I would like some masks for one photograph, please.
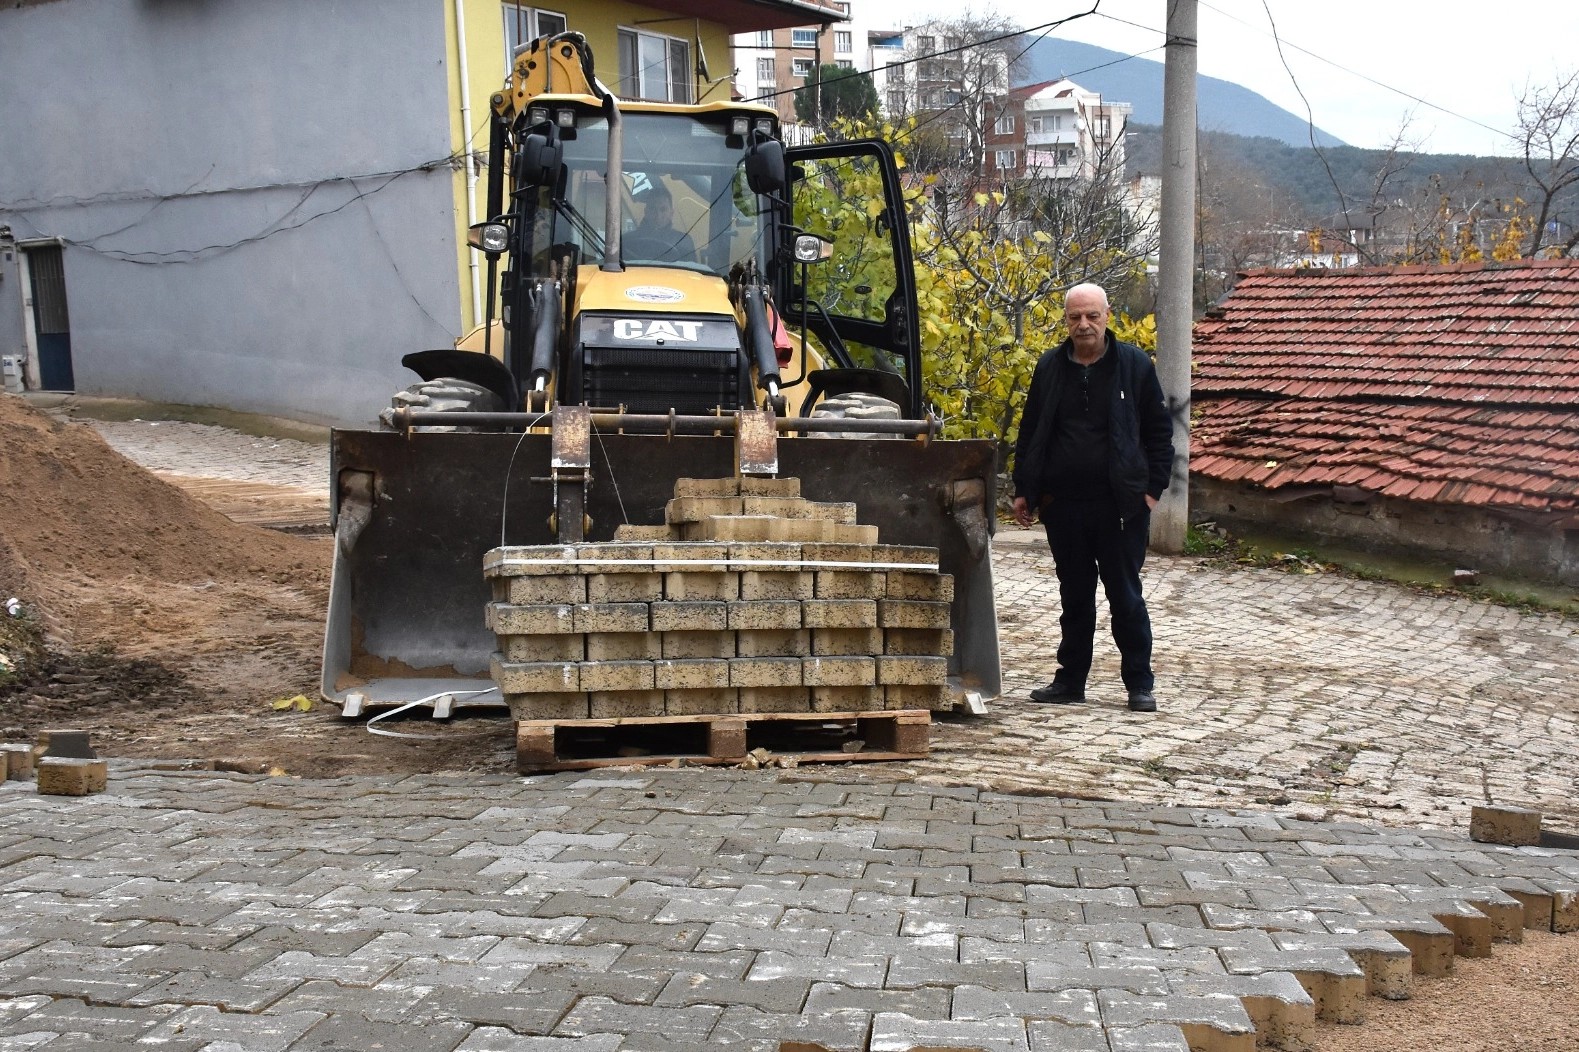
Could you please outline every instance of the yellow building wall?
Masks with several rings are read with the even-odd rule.
[[[470,150],[485,161],[489,143],[490,99],[504,85],[507,68],[503,15],[507,5],[498,0],[459,0],[460,21],[464,24],[464,50],[460,45],[456,0],[440,0],[445,4],[450,136],[452,153],[460,157]],[[584,33],[591,48],[599,80],[612,89],[618,90],[617,32],[624,27],[691,40],[694,50],[698,37],[713,83],[697,85],[698,102],[727,101],[731,97],[733,58],[727,26],[691,18],[676,18],[660,8],[611,0],[567,0],[558,7],[551,1],[534,7],[566,16],[568,30]],[[483,322],[473,294],[473,256],[479,288],[486,280],[486,259],[465,245],[469,224],[485,220],[487,171],[479,166],[476,177],[474,216],[467,215],[467,169],[460,165],[454,176],[460,305],[463,334]],[[463,49],[465,55],[464,80],[470,115],[463,123]],[[482,311],[486,312],[486,294],[484,290]]]

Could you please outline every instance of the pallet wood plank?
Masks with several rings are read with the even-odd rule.
[[[517,767],[523,773],[630,765],[645,766],[666,764],[713,765],[742,762],[752,749],[753,737],[773,755],[795,758],[798,763],[904,760],[927,756],[931,713],[926,710],[813,713],[703,714],[669,716],[520,721],[517,726]],[[794,747],[793,735],[825,730],[852,735],[859,748]]]

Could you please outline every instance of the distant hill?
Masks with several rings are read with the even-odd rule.
[[[1032,45],[1022,60],[1022,68],[1016,76],[1017,86],[1067,77],[1087,89],[1099,92],[1105,98],[1133,105],[1133,122],[1159,126],[1163,123],[1164,63],[1153,59],[1129,57],[1125,53],[1064,39],[1044,38]],[[1215,131],[1250,137],[1270,138],[1292,146],[1310,147],[1311,137],[1307,121],[1240,85],[1212,77],[1199,76],[1197,92],[1198,126],[1204,131]],[[1316,143],[1323,147],[1346,145],[1340,139],[1317,128]]]

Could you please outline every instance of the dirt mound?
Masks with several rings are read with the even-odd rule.
[[[125,653],[152,653],[211,634],[204,620],[239,612],[219,597],[264,599],[271,588],[315,595],[327,586],[325,544],[238,524],[117,454],[88,426],[54,420],[14,397],[0,397],[0,493],[0,586],[27,601],[55,637],[71,643],[110,646]]]

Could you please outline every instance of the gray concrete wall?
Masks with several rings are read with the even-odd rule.
[[[1380,498],[1366,502],[1342,502],[1321,494],[1294,501],[1281,501],[1268,492],[1197,477],[1191,478],[1191,522],[1216,521],[1229,529],[1276,528],[1411,556],[1434,555],[1460,568],[1513,575],[1551,583],[1579,586],[1579,532],[1535,523],[1527,523],[1483,509],[1463,506],[1413,503]]]
[[[366,423],[410,377],[397,364],[401,353],[451,344],[460,323],[452,174],[441,162],[449,152],[444,6],[434,0],[159,0],[59,0],[0,11],[0,221],[20,238],[63,237],[75,375],[79,392],[211,405],[331,423]],[[20,338],[12,306],[0,307],[0,351]],[[0,300],[19,300],[19,288],[0,283]]]

